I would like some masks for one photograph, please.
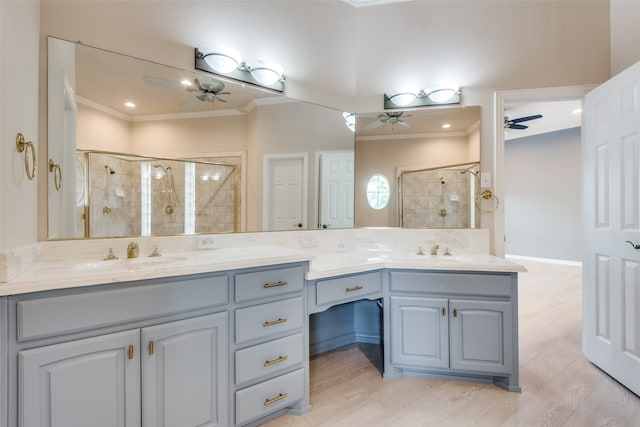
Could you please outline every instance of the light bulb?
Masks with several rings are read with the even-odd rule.
[[[278,64],[272,61],[268,60],[258,60],[258,66],[252,67],[251,74],[255,80],[264,85],[271,85],[278,81],[282,76],[283,72],[283,68]]]
[[[407,92],[408,93],[400,93],[393,95],[389,98],[392,103],[399,106],[404,106],[408,105],[412,102],[413,102],[416,97],[416,94]]]
[[[217,72],[227,74],[232,72],[239,66],[242,61],[242,57],[240,53],[231,48],[223,46],[212,49],[210,53],[204,55],[204,59],[209,66]]]

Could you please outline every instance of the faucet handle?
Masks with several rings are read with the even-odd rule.
[[[159,253],[157,244],[156,246],[155,244],[151,253],[149,256],[150,257],[157,257],[161,256],[161,253]]]
[[[109,247],[107,255],[104,258],[104,260],[115,260],[119,258],[113,253],[113,249]]]
[[[434,244],[431,249],[430,253],[434,256],[438,254],[439,246],[438,244]]]

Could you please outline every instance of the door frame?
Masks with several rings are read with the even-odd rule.
[[[283,154],[265,154],[263,158],[263,189],[262,224],[262,231],[270,230],[271,187],[270,186],[272,177],[271,174],[271,163],[275,160],[302,160],[302,215],[303,229],[308,226],[308,153],[287,153]]]
[[[513,90],[495,91],[494,96],[494,144],[493,149],[494,157],[493,161],[494,193],[498,199],[504,201],[504,154],[505,150],[504,127],[504,107],[507,102],[529,102],[556,101],[574,99],[583,99],[585,95],[598,85],[583,85]],[[493,238],[493,252],[496,256],[505,257],[505,204],[501,203],[492,218]],[[487,218],[484,214],[483,222]]]

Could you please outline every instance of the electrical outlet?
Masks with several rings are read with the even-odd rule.
[[[483,172],[479,175],[481,176],[480,183],[480,187],[483,188],[490,188],[491,186],[491,173],[489,172]]]
[[[344,241],[337,241],[335,246],[336,252],[346,252],[347,248],[347,243]]]
[[[198,249],[212,249],[216,248],[216,240],[211,236],[199,236],[197,241],[197,245]]]

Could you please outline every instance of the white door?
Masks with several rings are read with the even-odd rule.
[[[264,202],[265,210],[268,214],[267,225],[267,230],[287,230],[303,228],[305,224],[304,208],[306,203],[304,179],[304,158],[300,157],[292,158],[276,158],[268,159],[268,177],[269,187],[265,194],[266,198]]]
[[[586,96],[584,104],[583,137],[583,204],[584,226],[583,309],[583,350],[587,358],[611,375],[634,392],[640,395],[640,249],[635,249],[634,245],[640,245],[640,62],[597,88]]]
[[[352,228],[354,225],[354,152],[346,152],[344,153],[337,153],[323,154],[320,159],[320,187],[319,228]]]

